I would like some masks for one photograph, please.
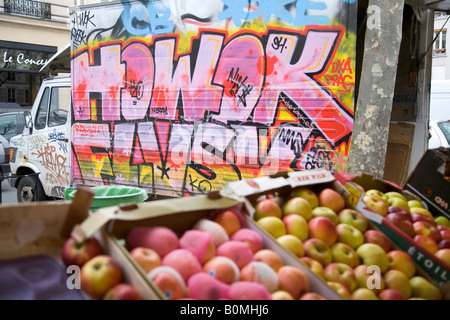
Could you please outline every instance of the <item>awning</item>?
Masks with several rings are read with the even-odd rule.
[[[40,70],[41,73],[70,73],[70,43],[68,43],[65,47],[53,55],[49,60]]]

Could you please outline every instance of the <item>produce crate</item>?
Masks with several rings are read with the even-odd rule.
[[[224,196],[219,192],[212,192],[209,194],[192,197],[152,201],[127,206],[102,208],[83,222],[74,230],[74,234],[78,234],[81,239],[88,237],[100,229],[107,230],[106,233],[110,241],[114,243],[123,256],[127,256],[133,265],[137,274],[155,290],[159,299],[164,300],[169,299],[148,277],[142,268],[131,256],[125,240],[128,233],[133,227],[150,227],[163,226],[171,229],[180,237],[185,231],[191,229],[201,219],[208,218],[213,211],[229,208],[243,209],[245,199],[234,196]],[[311,271],[271,238],[265,233],[247,216],[243,215],[243,227],[256,231],[262,236],[264,248],[273,250],[279,254],[285,265],[293,266],[301,270],[307,275],[310,287],[310,291],[318,293],[328,300],[341,300],[342,298],[338,295]]]
[[[369,225],[368,229],[379,230],[387,235],[391,243],[391,248],[407,252],[414,260],[416,264],[417,275],[424,277],[439,288],[445,300],[450,300],[450,283],[448,279],[450,275],[450,268],[442,261],[434,257],[405,235],[402,235],[400,230],[384,219],[370,211],[364,206],[361,199],[364,194],[361,187],[378,189],[385,192],[390,191],[403,192],[394,182],[372,179],[370,175],[364,174],[358,176],[343,174],[336,177],[327,171],[319,169],[297,172],[281,173],[272,177],[261,177],[250,180],[231,182],[225,188],[224,194],[234,194],[245,198],[246,206],[249,216],[253,217],[256,203],[263,198],[278,198],[281,204],[285,202],[292,190],[301,187],[307,187],[317,193],[324,188],[332,188],[344,197],[346,203],[345,207],[359,211],[368,218]],[[415,195],[402,192],[409,199],[418,199]],[[359,184],[352,182],[353,177]],[[301,264],[302,262],[291,253]],[[275,238],[270,236],[275,242]]]
[[[59,300],[72,299],[80,299],[87,300],[92,299],[80,290],[67,288],[67,282],[75,273],[66,269],[61,258],[61,250],[64,243],[71,234],[74,227],[85,220],[88,216],[93,199],[93,194],[89,188],[81,188],[72,201],[59,201],[35,202],[28,204],[13,204],[0,206],[0,265],[9,268],[5,270],[13,273],[15,265],[19,266],[29,262],[33,267],[30,279],[36,275],[38,262],[51,267],[48,271],[56,273],[46,275],[40,270],[42,278],[48,281],[52,277],[56,292],[45,293],[40,299],[50,298]],[[129,259],[103,230],[99,230],[93,234],[101,243],[105,253],[115,258],[122,268],[124,280],[123,282],[128,283],[135,287],[144,299],[152,300],[158,298],[152,289],[135,271]],[[11,294],[11,299],[34,299],[31,295],[26,297],[19,291],[22,287],[27,290],[37,283],[30,283],[25,284],[21,283],[8,282],[8,286],[17,285],[16,291],[17,295]]]
[[[450,149],[441,148],[428,150],[423,156],[414,170],[410,175],[405,185],[404,189],[418,196],[422,201],[426,203],[429,210],[435,216],[443,215],[450,219]]]
[[[407,191],[398,188],[386,181],[375,179],[370,174],[362,174],[351,179],[347,179],[344,186],[350,193],[349,199],[357,210],[363,213],[376,227],[382,231],[402,250],[408,253],[423,270],[433,279],[435,283],[441,286],[445,292],[448,292],[450,285],[450,266],[415,241],[387,219],[368,208],[366,204],[363,202],[364,190],[375,189],[384,193],[391,191],[401,192],[408,200],[421,200],[416,195]]]

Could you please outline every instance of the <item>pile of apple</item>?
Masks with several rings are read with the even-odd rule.
[[[363,197],[363,202],[373,211],[383,216],[417,243],[443,261],[450,265],[450,220],[444,216],[440,216],[434,217],[429,210],[427,210],[419,200],[409,200],[401,193],[392,191],[384,193],[375,189],[369,189]]]
[[[69,237],[63,245],[61,252],[62,261],[67,268],[72,267],[76,267],[80,269],[79,279],[81,288],[91,299],[112,300],[142,300],[140,293],[131,285],[123,281],[123,272],[118,262],[111,256],[105,253],[98,239],[94,237],[89,238],[79,243],[73,237]]]
[[[379,230],[371,229],[367,218],[357,210],[347,207],[343,196],[333,189],[325,187],[316,192],[309,188],[303,187],[292,190],[285,200],[262,198],[256,202],[253,218],[258,225],[274,237],[277,242],[295,255],[342,297],[349,300],[396,300],[417,299],[442,300],[440,289],[427,279],[416,273],[416,265],[413,260],[406,252],[391,248],[391,242],[387,236]]]
[[[199,300],[270,300],[325,299],[322,295],[311,291],[308,275],[299,268],[285,264],[277,252],[264,247],[263,239],[258,231],[248,228],[243,213],[236,207],[211,211],[192,226],[180,234],[165,226],[136,226],[130,229],[125,238],[125,245],[134,261],[140,266],[147,276],[168,300],[194,299]]]

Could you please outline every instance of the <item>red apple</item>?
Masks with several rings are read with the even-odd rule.
[[[389,262],[389,270],[395,269],[401,271],[409,278],[410,278],[416,274],[416,265],[412,257],[407,253],[401,250],[392,250],[387,253],[387,255]]]
[[[144,272],[147,273],[151,270],[161,265],[161,259],[157,252],[154,250],[149,248],[143,247],[137,247],[133,249],[132,249],[130,253],[131,257],[136,261],[138,265],[140,265]]]
[[[73,237],[69,237],[63,245],[61,253],[62,260],[65,266],[75,265],[81,268],[86,262],[96,256],[103,254],[103,250],[101,244],[97,239],[93,237],[89,238],[79,244]]]
[[[310,238],[317,238],[322,240],[329,246],[333,244],[337,241],[338,235],[336,228],[333,222],[328,218],[321,216],[317,216],[319,217],[315,217],[308,221],[308,229]]]
[[[438,246],[436,242],[430,237],[419,234],[414,237],[414,241],[421,245],[426,249],[432,253],[435,253],[437,250],[438,252]]]
[[[435,256],[442,260],[449,265],[450,265],[450,248],[441,248],[443,249],[439,249],[436,253],[435,251]]]
[[[437,228],[439,231],[446,230],[450,230],[450,227],[446,226],[447,225],[437,224]]]
[[[142,298],[140,294],[137,290],[136,288],[129,284],[125,283],[119,283],[107,291],[103,298],[103,300],[142,300]]]
[[[412,222],[406,219],[405,219],[400,215],[396,213],[390,213],[386,215],[386,219],[388,220],[394,225],[406,234],[411,237],[415,236],[414,226],[413,228]]]
[[[442,239],[444,240],[445,239],[450,239],[450,229],[448,230],[441,230],[439,231]]]
[[[123,274],[120,266],[115,259],[108,255],[103,254],[94,257],[85,263],[81,269],[80,277],[81,289],[90,296],[97,299],[102,299],[108,290],[109,290],[116,285],[122,282]]]
[[[380,299],[381,300],[407,300],[405,296],[399,291],[395,289],[391,288],[387,288],[380,292],[378,296]]]
[[[372,229],[368,229],[364,234],[364,236],[365,242],[370,243],[374,243],[380,245],[387,253],[391,248],[391,242],[389,238],[382,232],[378,230]]]
[[[439,241],[438,245],[438,249],[444,249],[446,248],[450,249],[450,239],[444,239],[440,241]]]
[[[389,206],[387,210],[389,214],[390,213],[396,213],[400,215],[406,219],[412,222],[411,215],[405,208],[397,206]]]
[[[437,244],[442,238],[440,233],[438,229],[432,224],[426,221],[417,221],[413,223],[414,230],[417,236],[417,234],[419,234],[431,237]]]
[[[328,207],[337,213],[344,209],[345,207],[345,200],[343,196],[332,188],[324,188],[318,193],[319,205],[320,206]]]
[[[282,217],[282,213],[281,208],[278,203],[274,201],[271,199],[264,199],[259,201],[258,201],[255,206],[255,212],[253,217],[255,221],[256,221],[263,217],[270,216],[274,216],[280,218]]]
[[[411,219],[413,223],[419,221],[424,221],[428,222],[434,226],[437,227],[437,225],[433,218],[430,217],[425,215],[418,212],[413,212],[409,215],[411,215]]]

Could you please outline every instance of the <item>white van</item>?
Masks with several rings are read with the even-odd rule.
[[[450,147],[450,80],[431,80],[430,98],[429,119],[429,130],[428,149],[433,149],[441,147],[448,148]]]
[[[11,158],[10,162],[11,176],[8,180],[12,187],[17,188],[18,202],[41,201],[51,197],[64,198],[65,191],[70,185],[71,146],[70,142],[71,114],[71,85],[70,76],[60,76],[47,79],[41,85],[31,111],[25,111],[25,126],[23,133],[12,138],[10,142],[11,148]]]
[[[450,120],[450,80],[431,80],[430,99],[430,105],[429,120]]]

